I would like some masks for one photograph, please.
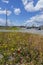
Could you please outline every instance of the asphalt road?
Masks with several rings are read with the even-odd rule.
[[[0,30],[0,32],[19,32],[28,33],[39,34],[43,35],[43,30],[31,29],[22,29],[20,30]]]

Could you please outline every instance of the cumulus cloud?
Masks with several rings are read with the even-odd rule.
[[[43,9],[43,0],[39,0],[36,6],[35,7],[36,10],[40,10]]]
[[[2,21],[4,20],[0,18],[0,25],[4,24],[5,22],[6,21]]]
[[[42,25],[43,23],[43,14],[38,15],[34,16],[28,20],[23,24],[28,25],[33,25],[34,24],[35,25],[39,24],[37,25]]]
[[[25,10],[27,11],[31,11],[29,12],[34,11],[34,7],[33,2],[28,3],[25,7]]]
[[[14,8],[14,11],[15,15],[19,15],[21,12],[20,8]]]
[[[23,4],[26,5],[28,1],[29,0],[22,0]]]
[[[34,4],[34,0],[22,0],[22,1],[24,5],[25,10],[31,12],[41,10],[43,9],[43,0],[38,0],[37,4],[36,5],[35,7]]]
[[[9,2],[9,0],[3,0],[1,1],[8,4]]]
[[[2,18],[0,18],[0,26],[6,26],[6,20]],[[10,26],[14,25],[14,23],[10,21],[10,19],[7,20],[7,25]]]
[[[6,14],[6,10],[0,10],[0,14]],[[11,12],[10,10],[7,10],[7,14],[8,16],[12,13]]]

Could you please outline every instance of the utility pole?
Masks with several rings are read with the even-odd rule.
[[[8,26],[7,21],[7,8],[6,11],[6,28]]]

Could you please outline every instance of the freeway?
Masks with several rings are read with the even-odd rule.
[[[0,32],[17,32],[28,33],[36,34],[40,34],[43,35],[43,30],[31,29],[23,29],[19,30],[0,30]]]

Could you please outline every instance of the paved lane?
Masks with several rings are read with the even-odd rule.
[[[0,30],[0,32],[19,32],[28,33],[39,34],[43,35],[43,30],[39,30],[33,29],[23,29],[19,30]]]

